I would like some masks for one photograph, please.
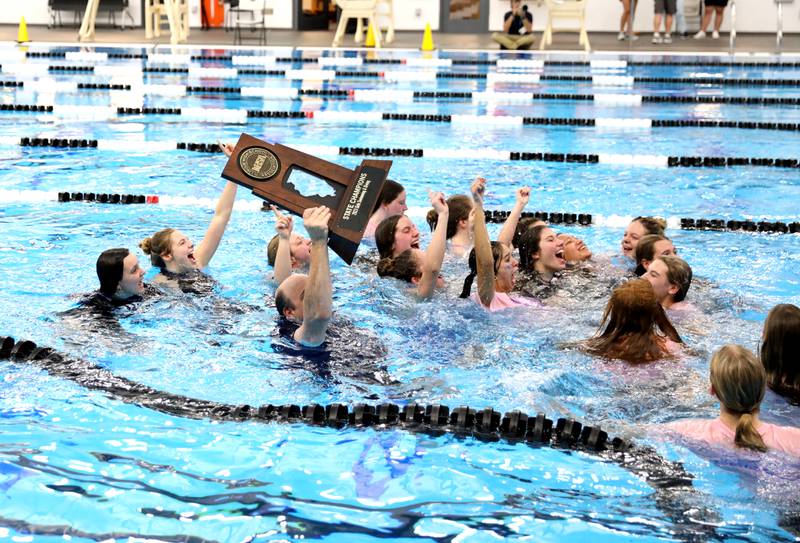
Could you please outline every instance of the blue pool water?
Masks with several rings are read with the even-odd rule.
[[[468,158],[393,157],[392,178],[406,185],[411,215],[423,231],[427,188],[463,194],[476,174],[489,179],[488,209],[510,209],[516,186],[532,186],[530,209],[594,214],[598,226],[558,228],[581,236],[604,263],[617,255],[626,217],[644,214],[679,217],[797,221],[800,192],[796,169],[768,167],[676,168],[616,163],[584,164],[499,160],[488,150],[675,156],[796,157],[797,132],[689,127],[639,129],[560,126],[463,125],[404,121],[322,121],[318,119],[248,119],[247,124],[199,121],[176,115],[76,116],[0,110],[0,334],[31,339],[160,390],[228,404],[435,403],[576,418],[654,448],[665,462],[679,462],[694,477],[691,495],[666,498],[633,470],[587,453],[404,431],[191,420],[125,403],[30,366],[4,361],[0,368],[0,540],[99,540],[138,538],[169,541],[323,540],[328,541],[485,541],[528,538],[539,541],[795,540],[799,506],[794,488],[799,468],[774,454],[754,460],[708,454],[667,438],[657,424],[685,417],[712,417],[718,408],[707,390],[708,358],[717,347],[733,341],[756,349],[767,310],[778,302],[800,304],[800,238],[796,235],[668,230],[697,277],[689,296],[703,316],[677,325],[690,350],[678,361],[638,369],[592,359],[576,349],[574,343],[595,333],[609,292],[609,281],[586,285],[568,280],[542,310],[489,315],[457,295],[465,272],[451,261],[445,268],[449,288],[429,303],[416,303],[395,283],[379,280],[364,264],[348,267],[333,257],[334,307],[359,330],[333,364],[321,365],[276,352],[272,339],[276,322],[265,254],[275,221],[244,188],[210,272],[220,285],[212,297],[165,296],[120,319],[122,333],[102,334],[57,315],[96,287],[94,262],[103,248],[129,247],[167,225],[200,240],[222,187],[223,155],[148,148],[147,143],[235,141],[242,132],[289,145],[474,150]],[[266,99],[210,92],[177,97],[145,96],[137,107],[453,114],[538,117],[680,119],[800,122],[800,106],[675,103],[611,106],[568,100],[489,104],[455,99],[365,103],[341,98]],[[653,96],[796,96],[796,87],[637,83],[623,88],[593,87],[590,82],[543,81],[538,84],[499,84],[494,91],[576,94],[614,93]],[[221,79],[145,73],[144,83],[240,87],[482,91],[486,81],[442,78],[432,82],[395,84],[349,76],[323,84],[260,76]],[[608,73],[646,77],[798,78],[796,67],[634,66]],[[0,104],[109,106],[118,99],[102,89],[36,93],[28,88],[0,87]],[[55,202],[55,191],[160,195],[160,205],[109,205]],[[93,139],[124,143],[113,150],[21,147],[22,137]],[[4,67],[1,80],[106,83],[112,78],[85,73],[9,74]],[[768,394],[762,417],[771,422],[800,425],[796,408]],[[544,74],[589,75],[589,66],[545,66]],[[28,65],[88,65],[59,58],[28,58]],[[487,73],[495,66],[455,66],[442,72]],[[363,157],[337,155],[322,157],[353,168]],[[494,59],[496,55],[453,53],[454,59]],[[193,66],[230,67],[230,62],[194,61]],[[109,59],[98,65],[132,65],[135,61]],[[386,356],[358,356],[359,345]],[[369,64],[345,71],[389,70]],[[617,280],[624,272],[612,269],[606,279]],[[311,57],[331,52],[295,51]]]

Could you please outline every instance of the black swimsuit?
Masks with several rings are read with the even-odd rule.
[[[179,289],[185,293],[203,295],[208,295],[212,293],[217,285],[217,281],[207,274],[199,270],[192,270],[187,272],[177,273],[162,269],[161,274],[169,280],[177,283]]]

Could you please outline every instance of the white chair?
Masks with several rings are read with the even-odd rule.
[[[395,35],[393,12],[393,0],[377,0],[375,13],[378,24],[381,31],[385,32],[385,38],[383,42],[388,44],[393,42]],[[360,43],[362,40],[361,36],[365,29],[363,23],[363,19],[358,19],[356,31],[356,42]]]
[[[540,46],[540,50],[544,50],[548,46],[552,44],[552,36],[554,32],[559,32],[566,31],[579,33],[579,44],[583,46],[586,52],[590,51],[590,46],[587,32],[585,26],[585,16],[586,0],[544,0],[548,9],[548,15],[547,24],[542,37]],[[568,20],[572,22],[570,26],[555,26],[553,22],[557,20]]]
[[[368,25],[371,24],[374,30],[375,38],[375,48],[381,48],[381,32],[376,21],[376,9],[378,0],[336,0],[336,2],[342,10],[337,28],[332,45],[334,47],[339,47],[346,30],[347,21],[352,18],[356,18],[358,22],[355,39],[358,44],[363,40],[363,32],[362,19],[367,19]]]
[[[266,16],[272,14],[273,10],[267,7],[267,0],[239,0],[239,4],[237,8],[231,10],[231,17],[233,21],[234,33],[234,44],[242,44],[244,40],[243,31],[249,30],[252,32],[257,32],[257,38],[260,45],[267,45]]]
[[[171,44],[186,42],[189,32],[188,17],[188,0],[145,0],[145,28],[146,38],[160,37],[160,29],[164,18],[166,18],[169,25],[171,37]]]

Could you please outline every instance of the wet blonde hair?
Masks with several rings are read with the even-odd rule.
[[[150,256],[151,264],[161,269],[165,269],[166,265],[162,257],[171,254],[171,235],[175,230],[172,228],[167,228],[157,232],[153,236],[143,239],[139,244],[139,246],[145,254]]]
[[[765,393],[766,383],[766,373],[762,365],[751,351],[739,345],[730,344],[722,347],[712,356],[710,367],[710,380],[715,394],[723,406],[730,412],[740,416],[736,426],[734,442],[737,446],[753,450],[764,452],[767,448],[761,436],[755,428],[753,416],[758,410]]]

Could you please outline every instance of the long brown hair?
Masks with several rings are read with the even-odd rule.
[[[162,257],[163,256],[171,254],[171,236],[174,231],[172,228],[167,228],[157,232],[152,236],[144,239],[138,244],[145,254],[150,256],[151,264],[163,270],[167,267]]]
[[[665,341],[669,339],[677,343],[683,342],[656,298],[652,285],[646,279],[636,279],[627,282],[614,290],[603,314],[601,330],[605,324],[605,329],[586,341],[586,350],[592,354],[613,359],[618,359],[633,363],[649,362],[669,356],[665,348]]]
[[[778,304],[770,311],[765,322],[760,352],[761,360],[766,372],[768,386],[777,393],[787,397],[795,402],[800,402],[800,308],[791,304]]]
[[[375,239],[377,248],[381,258],[388,258],[392,257],[395,241],[395,236],[397,224],[403,215],[396,215],[385,218],[378,226],[375,231]]]
[[[722,347],[712,357],[710,367],[710,380],[715,394],[727,411],[739,415],[735,431],[735,442],[737,446],[763,452],[768,449],[754,425],[754,416],[758,411],[765,392],[766,384],[766,374],[764,368],[753,353],[742,346],[730,344]]]

